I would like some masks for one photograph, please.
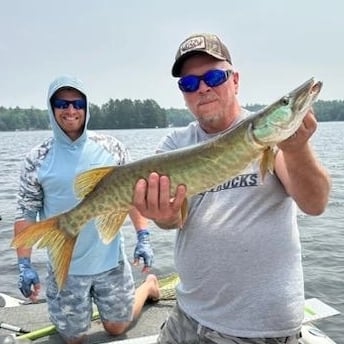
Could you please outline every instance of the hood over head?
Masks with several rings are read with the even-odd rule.
[[[86,137],[87,126],[90,116],[88,99],[86,90],[81,80],[73,76],[64,75],[59,77],[52,81],[49,87],[47,97],[47,105],[49,118],[52,129],[56,140],[64,142],[70,144],[82,141],[84,141]],[[56,121],[52,105],[51,100],[55,93],[64,88],[73,88],[77,90],[83,94],[85,98],[87,104],[86,109],[85,125],[82,134],[77,140],[73,141],[68,137],[60,127]]]

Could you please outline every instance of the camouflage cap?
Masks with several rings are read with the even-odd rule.
[[[213,34],[205,33],[201,33],[197,34],[193,34],[181,43],[178,49],[172,69],[172,75],[175,77],[180,77],[181,69],[183,64],[187,58],[200,52],[207,54],[216,58],[220,60],[227,61],[232,65],[231,57],[227,48],[224,44],[219,37]]]

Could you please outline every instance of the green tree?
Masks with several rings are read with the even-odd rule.
[[[185,126],[195,119],[188,109],[178,109],[174,108],[164,109],[159,106],[157,102],[151,99],[143,100],[130,100],[132,99],[115,100],[111,99],[100,107],[94,104],[90,104],[90,111],[91,115],[89,125],[89,129],[115,129],[138,128],[148,128],[174,126]],[[0,105],[0,131],[27,130],[44,130],[49,129],[50,125],[49,118],[46,110],[37,109],[32,107],[28,109],[22,109],[18,107],[12,108],[6,108]],[[318,121],[344,121],[344,100],[323,101],[319,100],[314,105]],[[260,104],[248,104],[244,107],[254,112],[259,110],[266,105]]]
[[[185,126],[192,121],[196,120],[195,119],[191,112],[187,109],[183,109],[169,108],[170,109],[166,110],[167,114],[167,118],[168,124],[169,125],[176,127],[180,127]]]
[[[90,119],[88,124],[88,128],[93,129],[104,129],[104,123],[106,123],[105,120],[104,114],[98,106],[94,104],[90,104],[89,108],[90,114]]]

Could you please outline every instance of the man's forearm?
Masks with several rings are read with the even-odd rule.
[[[148,228],[148,222],[147,218],[143,217],[140,213],[136,208],[131,208],[129,212],[129,216],[136,230],[137,231]]]
[[[14,225],[14,234],[15,236],[22,231],[28,226],[32,223],[29,222],[24,220],[20,221],[17,221]],[[17,248],[17,256],[20,257],[26,257],[31,258],[32,248],[19,247],[21,248]]]
[[[296,154],[283,152],[283,156],[288,176],[288,183],[286,187],[287,191],[294,199],[300,208],[300,209],[311,215],[318,215],[322,213],[327,205],[331,186],[331,181],[330,177],[323,166],[319,162],[316,158],[310,146],[306,145],[303,149],[302,155],[300,151]]]

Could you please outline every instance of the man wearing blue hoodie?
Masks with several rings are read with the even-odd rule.
[[[44,219],[54,216],[75,206],[79,202],[74,193],[73,185],[76,175],[86,170],[104,166],[125,164],[129,160],[127,148],[114,137],[95,133],[87,130],[87,124],[90,117],[87,94],[82,83],[74,77],[62,76],[51,82],[48,93],[48,111],[53,135],[35,148],[27,155],[22,166],[14,230],[15,235],[37,219]],[[50,261],[48,265],[48,274],[46,282],[46,292],[49,314],[52,322],[67,343],[83,343],[86,339],[86,334],[90,324],[93,302],[97,305],[105,330],[113,335],[122,334],[140,313],[147,298],[159,299],[158,281],[155,275],[148,275],[145,282],[135,290],[131,268],[125,253],[123,239],[120,232],[109,245],[102,243],[92,219],[81,231],[75,246],[67,280],[63,288],[59,292]],[[40,281],[37,273],[31,264],[31,248],[17,248],[20,275],[19,280],[19,287],[24,296],[36,303],[40,290]],[[153,252],[150,245],[146,219],[136,209],[132,209],[129,214],[137,232],[138,242],[134,252],[135,264],[139,262],[141,257],[144,261],[144,271],[148,271],[153,259]]]

